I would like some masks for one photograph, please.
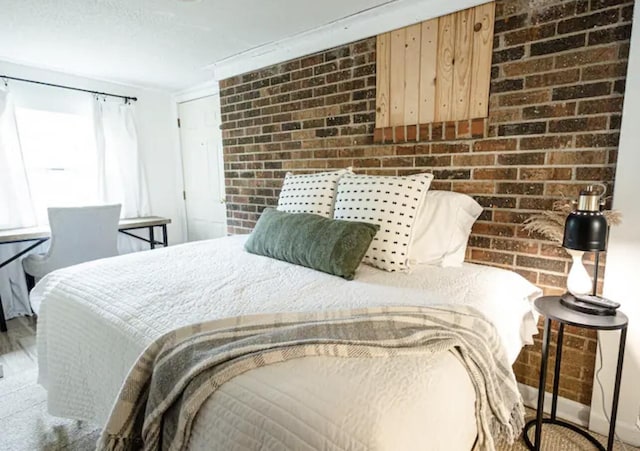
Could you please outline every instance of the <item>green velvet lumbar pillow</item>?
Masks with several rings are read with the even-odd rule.
[[[330,219],[313,214],[303,213],[292,214],[267,208],[263,212],[245,245],[245,249],[251,253],[265,256],[307,267],[352,280],[358,267],[379,227],[374,224]]]

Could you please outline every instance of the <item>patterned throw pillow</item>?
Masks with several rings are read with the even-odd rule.
[[[366,253],[363,262],[388,271],[402,271],[408,269],[409,246],[412,241],[413,226],[431,182],[433,178],[433,174],[418,174],[404,177],[386,176],[372,176],[347,174],[339,180],[333,218],[351,221],[368,222],[380,225],[380,229],[375,236]]]
[[[332,218],[336,191],[338,182],[341,177],[350,172],[350,168],[343,170],[311,174],[294,175],[290,172],[286,174],[278,201],[277,210],[290,213],[307,213],[316,214],[328,218]]]

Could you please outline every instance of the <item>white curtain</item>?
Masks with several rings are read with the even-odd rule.
[[[11,94],[8,89],[0,86],[0,229],[27,227],[36,225],[36,218],[34,210],[15,117],[15,108]],[[18,260],[0,269],[0,294],[6,317],[12,317],[31,313],[28,306],[26,285],[20,261]],[[26,243],[0,245],[0,262],[4,262],[25,247]]]
[[[146,216],[150,215],[149,198],[143,167],[140,161],[133,106],[109,99],[93,98],[93,115],[98,167],[98,202],[108,204],[122,204],[122,218]],[[0,229],[26,227],[37,225],[16,121],[15,108],[9,90],[0,86]],[[20,258],[0,270],[0,295],[7,318],[30,314],[26,285],[21,263]],[[148,244],[119,233],[118,244],[121,253],[149,249]],[[0,245],[0,262],[5,261],[33,242]],[[48,242],[36,248],[33,252],[47,252]]]
[[[144,170],[139,156],[138,143],[133,106],[120,100],[116,101],[95,96],[93,106],[98,168],[98,191],[100,200],[107,204],[121,203],[122,207],[121,218],[130,218],[146,216],[150,216],[149,197]],[[131,252],[148,248],[143,242],[120,234],[118,244],[121,253]]]
[[[100,199],[106,203],[122,203],[121,217],[127,218],[149,216],[149,198],[144,171],[139,157],[137,133],[135,124],[133,106],[121,101],[112,101],[94,97],[94,125],[96,137],[96,145],[98,157],[98,182]]]

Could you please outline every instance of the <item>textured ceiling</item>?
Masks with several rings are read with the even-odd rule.
[[[204,69],[208,65],[235,54],[315,28],[366,9],[383,4],[390,0],[205,0],[190,2],[175,0],[0,0],[0,59],[90,77],[130,84],[148,86],[177,91],[210,80],[212,75]]]

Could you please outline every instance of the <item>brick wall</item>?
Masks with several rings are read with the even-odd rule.
[[[409,133],[400,141],[374,144],[375,94],[375,37],[221,81],[221,96],[229,233],[249,233],[264,207],[275,205],[282,179],[287,171],[308,172],[353,166],[359,173],[399,175],[432,170],[437,180],[432,187],[472,194],[486,209],[472,231],[467,261],[513,269],[549,293],[563,292],[569,261],[564,251],[540,238],[524,233],[520,223],[536,211],[547,209],[562,195],[575,196],[580,187],[596,180],[613,186],[633,4],[630,0],[585,0],[579,1],[497,1],[489,117],[481,138],[442,135]],[[596,345],[595,334],[571,327],[566,329],[561,395],[585,404],[590,404]],[[514,366],[519,381],[537,387],[540,357],[539,344],[525,349]]]

